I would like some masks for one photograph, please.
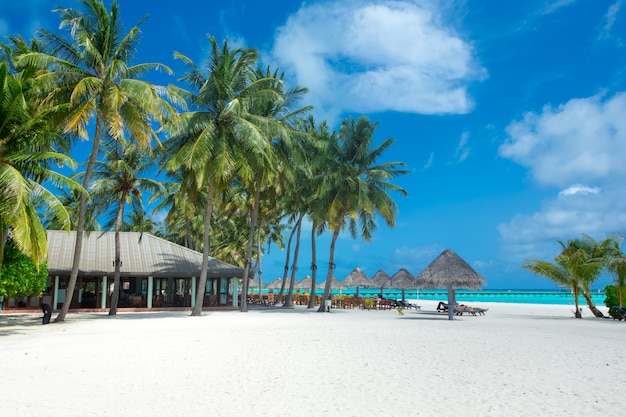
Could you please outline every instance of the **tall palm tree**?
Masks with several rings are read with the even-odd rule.
[[[89,190],[96,206],[113,214],[107,226],[114,225],[115,233],[114,287],[109,315],[116,315],[120,289],[120,269],[121,263],[120,230],[122,226],[126,204],[130,203],[136,211],[143,212],[142,190],[153,192],[163,191],[163,184],[153,179],[140,177],[154,162],[149,152],[139,144],[131,144],[127,145],[119,141],[106,144],[105,160],[101,162],[96,162],[93,173],[94,180]]]
[[[77,189],[81,188],[76,182],[50,169],[51,164],[75,166],[74,161],[67,155],[54,151],[53,144],[59,139],[60,131],[56,122],[58,113],[64,110],[61,106],[50,106],[37,102],[31,91],[33,73],[27,67],[13,74],[4,57],[0,63],[0,268],[6,242],[10,233],[17,247],[38,265],[46,259],[47,255],[46,233],[38,214],[38,208],[53,215],[62,227],[69,231],[69,216],[64,206],[43,184],[48,183],[59,188],[67,186]]]
[[[265,100],[267,96],[276,95],[267,80],[254,80],[254,70],[259,54],[253,49],[231,49],[226,40],[220,47],[214,37],[209,37],[211,50],[207,66],[203,69],[199,67],[189,58],[177,52],[174,57],[182,60],[190,69],[179,79],[189,84],[191,91],[176,90],[187,99],[192,110],[181,115],[180,123],[168,125],[168,131],[171,135],[166,146],[176,152],[167,165],[173,169],[182,165],[193,178],[198,188],[206,190],[206,203],[204,212],[203,259],[195,305],[191,315],[200,315],[205,292],[210,246],[210,231],[214,198],[231,184],[235,175],[248,174],[252,171],[241,170],[243,165],[242,154],[267,155],[267,127],[272,121],[265,117],[252,115],[249,110],[254,101]]]
[[[137,47],[141,21],[124,35],[117,1],[113,0],[109,12],[102,0],[79,0],[85,11],[72,8],[58,9],[61,19],[60,29],[67,29],[67,38],[42,29],[39,35],[48,53],[31,52],[21,55],[16,62],[51,70],[39,75],[37,81],[41,88],[49,90],[49,95],[69,99],[70,114],[64,130],[85,140],[92,139],[92,147],[83,181],[83,188],[88,188],[99,151],[101,138],[106,135],[116,140],[124,140],[128,135],[145,147],[157,139],[152,122],[162,123],[167,119],[174,119],[177,113],[165,98],[182,105],[182,101],[165,89],[137,78],[151,70],[163,70],[171,74],[171,69],[161,64],[151,63],[131,65],[130,61]],[[80,199],[73,264],[67,289],[67,297],[55,321],[64,321],[73,296],[80,263],[87,197],[83,195]],[[93,129],[87,129],[93,121]]]
[[[319,190],[319,200],[324,202],[326,209],[325,217],[332,234],[326,282],[319,312],[324,312],[324,303],[329,297],[334,267],[335,244],[340,233],[347,226],[352,236],[357,237],[357,226],[361,231],[360,236],[366,241],[370,241],[372,232],[376,227],[375,216],[380,216],[390,228],[395,226],[395,218],[398,208],[389,191],[397,192],[404,196],[408,191],[389,181],[409,172],[402,168],[405,164],[401,162],[378,163],[379,160],[394,142],[392,138],[387,139],[374,148],[374,133],[378,123],[371,123],[367,117],[361,117],[357,120],[350,118],[343,121],[335,141],[330,135],[328,143],[323,144],[326,151],[318,155],[326,160],[325,165],[331,168],[321,178]]]

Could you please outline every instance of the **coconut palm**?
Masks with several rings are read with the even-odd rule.
[[[67,186],[77,189],[81,188],[76,182],[50,169],[51,164],[75,166],[73,160],[63,153],[55,152],[53,146],[60,138],[59,127],[55,124],[58,114],[64,111],[63,106],[50,106],[37,102],[31,91],[33,73],[30,68],[23,68],[13,73],[4,57],[0,63],[0,268],[5,244],[10,233],[17,247],[38,265],[47,258],[46,234],[37,209],[52,214],[63,228],[69,230],[69,216],[64,206],[43,184],[47,183],[59,188]]]
[[[376,229],[375,215],[380,216],[389,227],[394,227],[397,205],[390,195],[389,191],[398,192],[402,195],[407,195],[406,190],[389,181],[408,172],[400,168],[405,165],[400,162],[376,163],[395,141],[391,138],[386,139],[377,147],[373,146],[375,130],[378,124],[372,123],[365,116],[356,120],[349,118],[343,121],[335,140],[324,143],[325,153],[320,153],[320,157],[326,158],[330,170],[326,172],[320,182],[319,199],[326,204],[325,218],[332,233],[329,261],[325,287],[319,312],[324,312],[324,303],[329,297],[333,274],[335,245],[340,232],[347,226],[352,236],[357,237],[357,226],[361,231],[361,237],[366,241],[370,241],[372,231]]]
[[[120,289],[120,271],[121,261],[120,232],[123,222],[125,207],[127,203],[132,204],[135,211],[143,212],[142,190],[153,192],[163,191],[163,185],[154,179],[140,177],[153,163],[149,150],[136,143],[128,144],[118,141],[112,141],[105,144],[106,152],[104,161],[95,163],[93,174],[94,180],[90,187],[90,191],[95,206],[100,208],[104,211],[112,214],[111,220],[107,223],[107,228],[114,224],[115,234],[115,260],[114,287],[109,315],[116,315]]]
[[[562,250],[554,259],[554,263],[537,260],[527,260],[522,268],[547,278],[558,284],[571,289],[576,308],[575,317],[582,318],[578,301],[580,294],[586,301],[591,311],[598,317],[603,317],[602,313],[596,308],[589,293],[589,285],[599,277],[604,267],[603,258],[599,254],[596,242],[587,235],[582,239],[572,239],[566,242],[558,241]]]
[[[259,178],[255,176],[261,173],[258,167],[271,167],[271,145],[268,138],[284,137],[284,129],[275,120],[260,113],[258,109],[267,109],[266,100],[281,100],[280,92],[275,88],[276,80],[255,78],[255,68],[258,57],[257,51],[250,49],[231,49],[226,40],[220,47],[214,37],[208,37],[212,47],[206,68],[199,68],[190,58],[175,52],[175,57],[182,60],[189,69],[180,79],[189,84],[191,91],[177,90],[186,97],[193,110],[182,114],[180,123],[167,126],[171,137],[166,145],[176,153],[167,164],[171,168],[183,166],[194,179],[198,188],[206,190],[206,204],[204,212],[203,261],[198,287],[198,298],[191,315],[200,315],[205,288],[210,244],[209,238],[214,198],[225,190],[237,176],[240,184],[249,185],[266,181],[269,170]],[[247,253],[244,271],[248,271],[251,261],[250,254]],[[254,222],[251,223],[249,242],[254,235]],[[258,203],[252,209],[252,213],[258,212]],[[255,197],[255,201],[260,201],[260,195]],[[242,310],[246,311],[244,299]],[[262,192],[256,187],[255,192]]]
[[[72,8],[57,9],[61,18],[60,28],[67,30],[67,38],[43,29],[39,34],[43,45],[49,53],[31,52],[21,55],[16,61],[22,65],[31,65],[50,70],[36,77],[38,85],[58,100],[68,98],[70,115],[65,126],[65,131],[88,141],[91,135],[92,147],[83,180],[83,188],[88,188],[102,138],[106,135],[115,140],[123,140],[130,136],[143,146],[149,146],[150,142],[157,139],[153,122],[163,123],[167,119],[175,119],[177,113],[165,98],[184,103],[166,89],[137,78],[149,71],[160,69],[170,73],[170,69],[162,64],[150,63],[131,65],[130,61],[136,49],[140,33],[139,24],[123,34],[117,1],[112,1],[109,12],[102,0],[81,0],[84,11]],[[73,296],[80,262],[87,196],[82,195],[79,207],[73,265],[68,284],[66,299],[55,321],[64,321]]]

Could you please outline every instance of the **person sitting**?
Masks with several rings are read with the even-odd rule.
[[[437,307],[437,311],[442,312],[447,312],[448,310],[448,305],[446,304],[442,301],[440,301]]]

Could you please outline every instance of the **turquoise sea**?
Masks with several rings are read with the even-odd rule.
[[[517,303],[548,304],[559,304],[566,305],[574,303],[573,297],[569,291],[565,290],[482,290],[478,291],[456,290],[456,302],[494,302]],[[442,301],[447,300],[447,291],[443,290],[405,290],[405,299],[416,299]],[[384,290],[382,295],[386,298],[402,298],[402,291],[398,290]],[[593,300],[596,305],[604,306],[605,293],[603,292],[595,292],[592,297]],[[380,290],[366,289],[359,289],[359,295],[364,297],[371,296],[377,296]],[[582,305],[586,304],[584,299],[580,297],[578,302]],[[348,293],[344,290],[342,290],[343,295]]]
[[[573,297],[568,290],[493,290],[482,289],[478,291],[456,290],[456,302],[495,302],[516,303],[549,304],[565,305],[574,304]],[[408,300],[424,300],[447,301],[447,292],[443,290],[404,290],[404,298]],[[379,295],[380,289],[371,289],[359,288],[359,297],[375,297]],[[383,293],[384,298],[401,299],[403,295],[401,290],[385,289]],[[605,295],[603,291],[596,291],[593,294],[592,298],[595,304],[600,306],[604,306]],[[345,289],[341,290],[333,290],[333,294],[354,295],[356,291],[353,289]],[[579,305],[585,305],[586,301],[581,297],[579,299]],[[320,296],[322,293],[322,289],[315,292]]]

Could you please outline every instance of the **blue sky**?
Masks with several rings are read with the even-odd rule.
[[[208,33],[220,40],[227,36],[232,44],[259,49],[264,63],[282,68],[291,82],[311,89],[303,104],[315,105],[314,116],[336,127],[344,117],[365,115],[378,122],[377,139],[397,139],[386,159],[405,162],[411,174],[397,180],[411,195],[397,198],[400,208],[394,230],[380,224],[370,244],[343,234],[337,243],[335,275],[341,280],[357,265],[370,277],[380,268],[391,275],[403,266],[416,275],[446,248],[454,250],[484,276],[490,288],[554,288],[554,284],[519,269],[525,258],[550,259],[560,251],[556,241],[590,235],[597,238],[626,230],[626,53],[626,0],[519,0],[307,1],[143,1],[119,0],[125,27],[131,27],[147,14],[136,62],[163,62],[178,71],[183,69],[172,58],[174,49],[200,62],[206,57]],[[57,5],[80,7],[74,0],[0,0],[0,36],[19,33],[28,38],[42,26],[54,31],[59,18],[49,11]],[[285,254],[273,248],[263,261],[263,278],[266,282],[282,275]],[[303,234],[298,280],[310,273],[310,227]],[[323,272],[328,261],[329,239],[325,235],[318,240],[318,264]],[[176,83],[176,78],[156,75],[154,83]]]

